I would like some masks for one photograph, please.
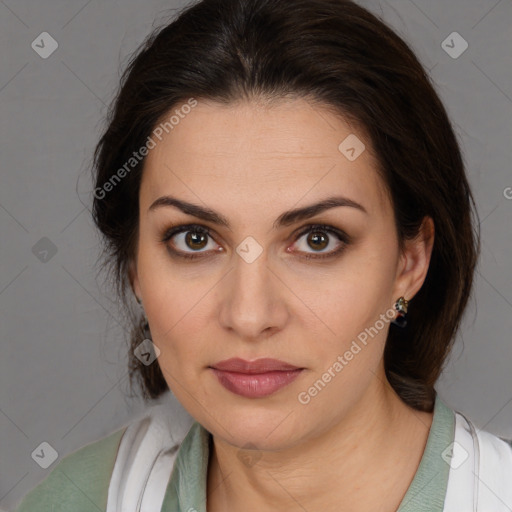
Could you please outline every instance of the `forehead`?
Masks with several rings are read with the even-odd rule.
[[[141,207],[147,206],[160,196],[166,194],[179,195],[192,201],[202,201],[218,210],[228,205],[266,205],[274,210],[282,204],[310,203],[337,192],[364,205],[370,215],[378,215],[391,207],[384,185],[377,171],[377,164],[370,142],[362,131],[357,129],[341,117],[304,99],[277,100],[271,104],[254,101],[241,101],[227,105],[199,100],[193,109],[186,109],[153,138],[156,144],[146,158],[141,188]],[[162,118],[164,123],[181,105],[176,105],[171,112]]]

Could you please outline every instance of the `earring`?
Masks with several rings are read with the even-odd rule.
[[[402,328],[406,326],[407,322],[406,317],[408,309],[408,302],[402,295],[396,302],[394,306],[398,313],[395,319],[392,320],[392,323]]]
[[[142,327],[145,339],[151,340],[151,334],[150,332],[148,319],[143,306],[142,307],[142,302],[140,298],[137,296],[135,296],[137,302],[141,307],[143,318],[143,325]]]
[[[149,325],[148,319],[144,311],[143,314],[143,322],[144,322],[143,326],[143,330],[145,339],[152,340]]]

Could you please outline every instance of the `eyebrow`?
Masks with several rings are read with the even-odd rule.
[[[311,205],[286,211],[277,218],[273,225],[274,230],[280,227],[285,227],[314,216],[332,208],[344,206],[354,208],[368,214],[367,210],[360,204],[350,199],[340,196],[333,196]],[[159,198],[154,201],[147,211],[153,211],[161,207],[174,207],[186,214],[194,216],[208,222],[231,229],[229,221],[222,215],[212,209],[183,201],[171,196],[167,195]]]

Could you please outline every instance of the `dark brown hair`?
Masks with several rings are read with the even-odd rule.
[[[380,173],[392,201],[400,244],[416,235],[425,216],[432,217],[435,227],[435,239],[429,270],[423,286],[410,303],[407,327],[390,326],[384,357],[387,378],[402,400],[418,410],[433,410],[434,386],[449,352],[470,295],[480,244],[475,204],[465,173],[462,156],[448,116],[424,69],[406,43],[372,13],[348,0],[202,0],[182,11],[176,20],[151,34],[129,62],[121,81],[120,90],[109,111],[108,126],[97,146],[94,159],[95,185],[93,217],[105,240],[104,260],[129,310],[129,265],[134,257],[138,234],[139,191],[144,158],[114,182],[115,175],[145,142],[164,115],[191,98],[227,103],[258,97],[272,99],[291,95],[312,99],[363,127],[378,160]],[[130,383],[137,378],[145,399],[157,398],[168,388],[157,362],[145,367],[134,355],[134,349],[144,338],[140,316],[132,311],[133,329],[130,351]]]

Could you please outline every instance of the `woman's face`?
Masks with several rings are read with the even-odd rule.
[[[370,140],[333,114],[300,98],[265,106],[252,101],[225,105],[200,101],[156,142],[146,159],[140,193],[140,224],[136,261],[132,267],[133,289],[143,301],[154,343],[160,351],[157,361],[172,392],[195,419],[216,436],[240,448],[248,443],[263,449],[279,449],[312,439],[340,422],[358,402],[384,386],[383,351],[395,300],[403,294],[409,300],[422,284],[429,262],[420,245],[412,246],[408,256],[399,253],[392,208],[371,153]],[[249,364],[266,357],[282,363],[255,365]],[[245,360],[229,367],[218,363],[234,358]],[[333,198],[332,208],[312,207]],[[174,201],[186,204],[186,214]]]

